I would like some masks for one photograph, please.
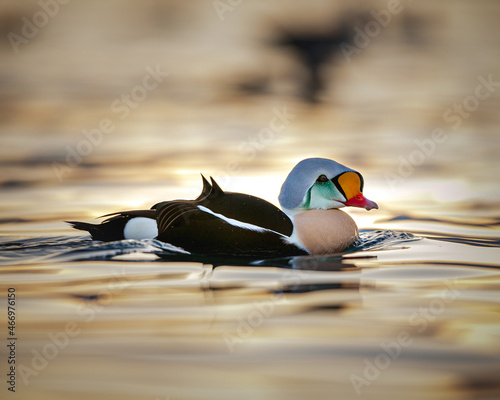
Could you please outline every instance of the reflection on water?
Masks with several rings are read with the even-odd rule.
[[[196,6],[150,0],[127,8],[120,3],[70,2],[16,55],[8,44],[0,49],[0,292],[16,288],[17,378],[16,398],[29,399],[338,399],[496,399],[500,397],[500,208],[498,183],[498,90],[452,122],[442,115],[474,94],[481,76],[497,81],[499,3],[483,1],[480,8],[467,1],[404,3],[404,11],[350,62],[322,55],[308,67],[301,45],[314,50],[325,38],[328,52],[338,36],[329,26],[351,10],[328,0],[316,8],[299,0],[271,5],[243,1],[221,20],[210,2]],[[275,203],[284,177],[298,160],[313,156],[332,158],[360,171],[365,179],[365,194],[380,205],[380,210],[348,210],[362,231],[360,240],[342,255],[247,261],[185,257],[157,240],[96,243],[65,225],[64,220],[91,220],[113,211],[147,207],[166,199],[197,197],[201,189],[200,173],[214,176],[225,190],[247,192]],[[142,81],[147,66],[158,66],[171,74],[121,121],[110,105]],[[78,160],[73,152],[104,117],[112,119],[116,129]],[[0,18],[7,30],[19,31],[21,18],[37,11],[28,6],[11,5]],[[270,121],[277,115],[289,115],[281,130],[271,130]],[[443,141],[428,141],[436,128],[444,129]],[[370,14],[353,6],[351,18]],[[277,47],[277,37],[296,49]],[[388,2],[369,3],[381,11]],[[70,168],[59,175],[53,164]],[[5,313],[1,319],[2,333],[7,332]],[[264,21],[280,26],[279,34]],[[297,94],[317,103],[305,103]],[[319,32],[307,34],[317,24]]]
[[[499,352],[500,248],[461,236],[462,243],[416,237],[408,233],[364,229],[356,246],[342,255],[255,261],[255,265],[239,266],[173,260],[168,247],[156,241],[125,241],[106,244],[93,243],[85,237],[39,237],[35,239],[5,240],[1,243],[2,265],[2,291],[15,286],[18,295],[19,323],[19,362],[26,368],[18,376],[20,388],[26,395],[43,392],[58,396],[114,398],[237,398],[242,386],[250,389],[243,397],[276,393],[299,399],[317,391],[320,398],[334,392],[345,398],[357,398],[357,392],[372,399],[390,396],[420,399],[423,392],[430,393],[430,398],[460,398],[465,392],[481,396],[498,393]],[[433,222],[426,222],[427,229],[433,233]]]

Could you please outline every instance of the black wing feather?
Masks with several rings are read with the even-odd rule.
[[[100,224],[91,224],[82,222],[68,221],[74,228],[88,231],[94,240],[111,241],[124,239],[123,232],[126,224],[132,217],[143,217],[156,219],[159,233],[157,239],[181,247],[188,251],[200,254],[222,256],[273,257],[283,257],[306,254],[304,251],[285,241],[293,232],[293,224],[283,212],[272,204],[264,200],[247,194],[224,192],[212,177],[210,183],[202,174],[203,190],[195,200],[176,200],[157,203],[149,210],[122,211],[105,215],[106,219]],[[206,207],[214,213],[263,228],[257,231],[235,226],[216,216],[199,209],[198,206]]]
[[[182,202],[172,202],[159,208],[157,217],[159,233],[158,239],[182,248],[194,253],[212,256],[272,257],[283,257],[308,254],[297,247],[286,242],[286,237],[278,233],[270,231],[256,231],[232,225],[216,216],[201,210],[195,204]]]

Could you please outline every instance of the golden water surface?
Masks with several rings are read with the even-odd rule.
[[[498,161],[500,114],[500,4],[495,1],[402,1],[385,28],[373,24],[391,2],[277,1],[273,2],[73,1],[67,4],[31,1],[1,4],[0,123],[0,259],[1,398],[35,399],[500,399],[500,202]],[[202,188],[199,173],[215,177],[223,189],[257,195],[276,204],[281,183],[298,160],[315,156],[331,158],[363,173],[366,196],[379,204],[380,210],[349,210],[369,248],[323,258],[298,258],[285,265],[267,261],[255,266],[170,261],[159,257],[155,242],[123,243],[107,249],[62,222],[66,220],[92,221],[101,215],[120,210],[147,208],[161,200],[196,197]],[[278,46],[276,37],[285,33],[324,32],[357,14],[349,28],[372,29],[372,38],[348,58],[339,50],[321,66],[325,84],[314,103],[300,95],[306,69],[291,47]],[[15,356],[15,393],[8,391],[9,355]],[[15,317],[15,329],[8,331],[9,309]],[[24,26],[28,20],[37,22],[36,34]],[[10,310],[8,293],[16,294]],[[45,12],[40,3],[53,5]]]

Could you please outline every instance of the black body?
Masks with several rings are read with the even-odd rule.
[[[224,192],[213,179],[209,182],[203,177],[203,191],[196,200],[179,200],[167,201],[156,204],[149,210],[124,211],[106,215],[107,219],[100,224],[92,224],[80,222],[68,221],[76,229],[88,231],[94,240],[107,241],[124,240],[124,227],[129,220],[135,217],[144,217],[156,220],[158,229],[158,240],[174,245],[195,254],[215,256],[239,256],[256,258],[283,257],[308,254],[305,251],[285,241],[293,232],[293,225],[290,219],[279,209],[267,201],[247,194]],[[256,226],[254,227],[240,227],[226,221],[221,216]],[[201,210],[199,206],[204,207],[219,216]]]

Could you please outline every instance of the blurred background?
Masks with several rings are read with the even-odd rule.
[[[483,79],[500,82],[499,24],[500,4],[496,1],[350,1],[187,1],[72,1],[65,4],[55,1],[3,1],[0,7],[0,146],[2,195],[13,206],[6,211],[14,217],[41,215],[41,207],[56,219],[65,219],[70,211],[91,218],[118,205],[149,205],[166,198],[196,196],[200,189],[199,172],[216,177],[224,188],[254,193],[275,203],[281,182],[297,160],[312,156],[329,157],[360,171],[365,177],[367,196],[388,206],[417,209],[422,203],[450,202],[450,211],[456,200],[477,211],[498,194],[496,183],[500,94],[498,84],[482,91],[489,97],[463,104]],[[435,129],[442,129],[445,139],[422,155],[415,140],[428,141]],[[276,115],[289,115],[283,124],[269,129]],[[128,190],[112,194],[112,187],[117,185]],[[98,203],[88,215],[89,201]],[[106,185],[107,191],[93,189]]]
[[[413,342],[377,380],[362,388],[365,399],[447,399],[497,399],[499,391],[498,256],[500,216],[499,168],[500,100],[500,2],[493,0],[346,1],[320,0],[193,0],[189,1],[7,0],[0,1],[0,227],[2,290],[15,285],[20,295],[18,360],[29,367],[35,350],[51,344],[47,334],[62,334],[68,321],[76,321],[82,332],[26,386],[18,374],[19,398],[72,399],[152,399],[359,398],[350,379],[381,353],[381,345],[408,331]],[[377,236],[377,229],[409,232],[428,238],[413,242],[389,240],[385,247],[323,262],[322,271],[281,269],[156,262],[149,245],[139,243],[137,258],[104,257],[106,250],[65,224],[63,220],[88,220],[120,209],[147,208],[161,200],[197,197],[202,186],[199,174],[212,175],[224,189],[257,195],[276,204],[281,184],[292,167],[301,159],[318,156],[334,159],[364,174],[366,196],[379,204],[380,210],[348,210],[364,233]],[[223,339],[254,312],[256,302],[274,301],[278,293],[285,298],[232,353]],[[460,293],[427,320],[420,315],[451,288]],[[423,331],[410,322],[413,314],[426,324]],[[111,287],[119,288],[107,296],[100,295]],[[297,272],[300,284],[289,283]],[[95,320],[84,313],[95,310]]]

